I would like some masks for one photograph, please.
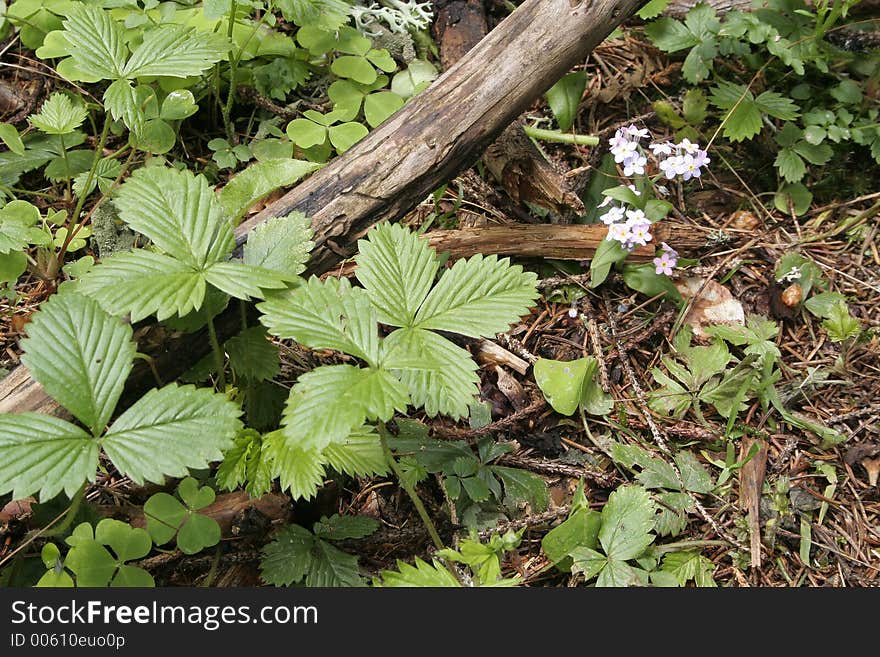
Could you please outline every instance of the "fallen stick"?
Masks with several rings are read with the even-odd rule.
[[[401,218],[431,192],[473,164],[487,145],[560,77],[589,54],[593,48],[642,4],[642,0],[526,0],[449,70],[355,146],[257,214],[243,222],[236,228],[236,243],[241,247],[251,230],[268,219],[300,211],[311,217],[316,242],[306,274],[324,273],[355,253],[357,242],[376,222]],[[0,383],[0,410],[55,412],[59,408],[20,366]],[[186,348],[168,345],[161,350],[171,367],[161,375],[169,381],[206,354],[208,341],[184,336]],[[136,367],[130,379],[132,393],[152,384],[146,367]],[[225,314],[235,316],[236,307]],[[228,324],[236,331],[235,321]]]

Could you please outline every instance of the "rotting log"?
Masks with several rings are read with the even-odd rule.
[[[312,218],[316,243],[307,272],[321,274],[355,253],[357,241],[377,222],[399,218],[459,172],[473,164],[487,146],[537,98],[592,51],[606,36],[642,4],[639,0],[526,0],[434,83],[348,151],[239,226],[235,234],[238,245],[243,243],[252,229],[269,218],[301,211]]]
[[[263,210],[240,224],[236,230],[236,244],[241,247],[251,230],[268,219],[300,211],[311,217],[316,241],[306,274],[324,273],[355,253],[357,241],[378,221],[399,219],[424,199],[428,194],[474,163],[489,143],[559,78],[589,54],[593,48],[642,4],[642,0],[526,0],[449,70],[364,139]],[[0,410],[15,412],[59,410],[24,370],[18,369],[0,382]],[[185,336],[183,344],[163,347],[163,355],[172,363],[171,371],[161,373],[169,380],[206,355],[208,340]],[[137,366],[126,389],[136,389],[151,385],[148,368]],[[235,316],[237,309],[232,308],[225,314]]]

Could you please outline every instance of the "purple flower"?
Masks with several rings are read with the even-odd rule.
[[[602,222],[608,225],[616,223],[624,219],[625,213],[624,209],[619,206],[611,206],[607,212],[599,217]]]
[[[655,273],[659,275],[662,274],[671,275],[673,267],[676,265],[676,261],[670,258],[669,253],[665,252],[661,256],[653,258],[653,263],[655,266]]]

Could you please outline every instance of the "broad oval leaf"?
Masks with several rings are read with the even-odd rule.
[[[397,327],[411,326],[418,310],[431,289],[439,264],[435,253],[428,243],[406,228],[396,224],[382,224],[370,230],[367,239],[358,241],[359,254],[356,258],[358,268],[355,273],[358,280],[366,289],[382,323]]]
[[[198,269],[225,259],[231,252],[234,246],[232,227],[221,205],[204,176],[194,174],[187,170],[180,171],[167,167],[156,166],[138,169],[119,189],[114,201],[122,220],[136,231],[145,235],[165,253]]]
[[[573,124],[581,98],[586,85],[587,75],[584,70],[567,74],[554,84],[546,93],[546,98],[562,132],[568,131]]]
[[[63,490],[71,499],[85,481],[94,481],[98,463],[98,444],[83,430],[68,422],[52,416],[33,413],[0,414],[0,495],[11,491],[14,499],[22,499],[38,493],[41,501],[49,500]]]
[[[154,313],[159,321],[175,316],[182,317],[201,307],[206,295],[205,274],[167,255],[140,249],[114,255],[105,260],[82,277],[79,282],[79,291],[95,299],[109,312],[115,315],[131,314],[131,322],[136,322]]]
[[[344,439],[367,419],[386,421],[392,418],[395,410],[405,412],[409,399],[406,389],[390,372],[373,368],[358,368],[350,365],[322,366],[300,376],[290,393],[284,414],[284,434],[290,443],[304,449],[324,449],[328,444]]]
[[[489,337],[508,329],[510,325],[528,312],[538,295],[535,284],[537,279],[536,273],[524,272],[520,265],[510,265],[508,257],[500,260],[494,255],[484,257],[481,253],[465,260],[460,260],[444,273],[416,314],[415,327],[449,331],[473,337]]]
[[[564,415],[570,415],[574,413],[583,399],[586,385],[590,382],[598,367],[596,360],[592,356],[571,361],[559,361],[542,358],[534,363],[534,371],[536,382],[553,409]]]
[[[43,304],[28,327],[28,337],[22,341],[23,354],[22,361],[50,395],[92,431],[93,436],[100,435],[112,415],[132,366],[136,346],[132,339],[132,328],[104,312],[96,302],[78,294],[56,294]]]
[[[272,334],[285,339],[294,339],[304,345],[316,349],[335,349],[363,359],[373,366],[378,360],[378,328],[375,312],[365,291],[359,288],[353,288],[346,278],[329,278],[323,282],[314,275],[304,284],[293,290],[274,295],[257,306],[262,315],[260,320]]]
[[[179,477],[187,474],[187,468],[205,468],[210,462],[222,460],[222,450],[231,447],[235,436],[242,426],[238,418],[242,411],[224,395],[189,385],[170,384],[160,389],[153,389],[132,406],[113,423],[103,440],[104,450],[117,468],[139,484],[147,480],[161,484],[165,475]]]

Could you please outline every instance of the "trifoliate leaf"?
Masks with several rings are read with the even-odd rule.
[[[367,536],[373,533],[380,527],[380,523],[373,518],[366,516],[343,516],[335,514],[329,518],[324,517],[313,526],[313,530],[316,536],[323,539],[332,540],[357,539]]]
[[[22,499],[38,493],[41,501],[47,501],[63,490],[71,499],[85,481],[94,481],[98,463],[98,444],[86,432],[72,424],[53,416],[33,413],[0,414],[0,494],[12,492],[13,499]]]
[[[286,288],[285,280],[290,277],[276,271],[242,263],[237,261],[227,261],[213,263],[203,272],[206,281],[229,295],[239,299],[248,300],[252,298],[263,298],[266,294],[265,290],[276,290]]]
[[[215,499],[215,492],[208,486],[199,487],[197,481],[191,477],[187,477],[179,484],[178,493],[183,503],[167,493],[159,493],[152,496],[143,507],[150,533],[157,544],[167,543],[176,534],[178,548],[185,554],[195,554],[218,543],[221,536],[221,530],[217,521],[212,518],[196,513],[200,509],[210,505]]]
[[[476,373],[477,366],[469,352],[431,331],[416,328],[397,330],[384,340],[383,366],[395,370],[396,374],[408,391],[413,405],[417,408],[422,407],[431,418],[440,413],[456,419],[468,416],[470,405],[479,391],[477,385],[479,378]],[[431,369],[417,369],[420,353],[422,367]]]
[[[234,438],[242,425],[238,418],[241,413],[240,409],[224,395],[189,385],[170,384],[160,389],[153,389],[132,406],[113,423],[103,440],[104,450],[118,469],[139,484],[145,480],[162,483],[165,475],[178,477],[187,474],[187,468],[205,468],[210,462],[222,460],[222,450],[232,446]]]
[[[221,205],[204,176],[196,175],[189,171],[157,166],[138,169],[119,189],[114,199],[120,218],[134,230],[148,237],[159,249],[182,262],[199,269],[225,259],[234,247],[232,228]]]
[[[729,110],[724,119],[724,136],[734,141],[740,141],[751,138],[760,132],[762,125],[762,116],[761,111],[756,105],[754,96],[745,86],[723,81],[712,89],[710,99],[713,104],[723,110]]]
[[[599,540],[609,560],[625,561],[639,557],[653,541],[655,537],[651,532],[654,526],[655,505],[646,490],[638,486],[621,486],[612,493],[602,511],[602,526],[599,532]]]
[[[75,65],[76,71],[88,77],[87,81],[96,81],[102,79],[116,79],[121,77],[127,54],[124,39],[124,28],[122,23],[113,19],[110,13],[92,5],[78,3],[71,6],[63,23],[64,31],[62,32],[67,51]],[[38,56],[51,55],[38,53]]]
[[[507,258],[499,260],[495,255],[484,257],[481,253],[465,260],[460,260],[444,273],[437,284],[428,295],[415,317],[415,327],[448,331],[475,337],[488,337],[505,330],[527,313],[537,296],[535,273],[523,271],[520,265],[510,265]]]
[[[353,429],[362,425],[366,419],[390,420],[395,411],[405,411],[409,399],[405,388],[387,371],[370,368],[360,368],[349,365],[338,365],[321,367],[300,376],[290,393],[284,415],[284,434],[291,444],[306,449],[322,449],[330,443],[346,438]]]
[[[355,275],[367,291],[373,304],[377,308],[379,322],[393,326],[410,326],[433,284],[439,264],[435,253],[426,242],[406,228],[396,224],[381,224],[370,231],[367,239],[358,241],[359,254],[356,258],[358,268]]]
[[[117,562],[106,548],[93,539],[81,539],[69,552],[65,561],[65,566],[75,574],[77,587],[105,587],[109,585],[117,569]]]
[[[147,532],[141,528],[135,528],[124,522],[106,517],[98,523],[95,529],[95,540],[111,548],[120,562],[129,561],[145,557],[150,551],[152,547],[152,542]]]
[[[315,496],[319,487],[323,484],[325,473],[324,464],[325,460],[320,450],[316,449],[305,450],[289,442],[280,430],[264,436],[263,445],[263,454],[269,463],[273,477],[278,477],[282,490],[288,490],[293,499],[309,499]]]
[[[214,32],[188,29],[178,25],[162,25],[145,33],[143,40],[133,51],[122,72],[123,76],[129,79],[152,76],[160,76],[184,78],[198,75],[226,57],[228,52],[228,43],[224,37]]]
[[[322,167],[323,164],[287,158],[279,158],[253,163],[232,178],[223,188],[220,193],[220,202],[233,222],[237,223],[250,207],[277,189],[291,186],[308,174]],[[285,226],[290,222],[294,235],[287,235],[279,228],[272,229],[276,234],[280,233],[287,241],[294,237],[300,237],[297,230],[302,223],[303,214],[296,212],[284,217],[275,218],[266,223]],[[247,246],[259,234],[254,232],[249,237],[245,248],[247,253]],[[261,264],[250,261],[246,257],[245,261],[249,264]],[[311,237],[311,231],[303,240]],[[264,223],[260,228],[266,229]],[[269,245],[264,243],[264,249]]]
[[[67,95],[56,91],[43,103],[41,111],[28,117],[31,124],[46,134],[62,135],[71,133],[82,124],[88,114],[87,108],[79,104],[75,105]]]
[[[121,316],[130,313],[132,322],[137,322],[154,313],[159,321],[175,316],[184,316],[201,307],[206,295],[205,274],[169,256],[145,250],[139,249],[130,252],[118,253],[103,261],[79,280],[79,291],[93,298],[106,310],[112,314]]]
[[[260,320],[272,334],[285,339],[293,339],[306,346],[317,349],[335,349],[363,359],[371,365],[378,362],[378,328],[375,311],[366,292],[360,288],[353,288],[347,278],[329,278],[323,282],[314,275],[304,284],[293,290],[273,295],[266,301],[257,306],[262,315]]]
[[[269,341],[264,327],[249,327],[224,343],[224,350],[228,356],[231,369],[236,377],[251,381],[271,380],[280,370],[279,352],[278,347]]]
[[[347,554],[298,525],[289,525],[280,530],[275,540],[264,548],[261,563],[261,576],[265,582],[278,586],[286,586],[303,581],[307,587],[347,587],[362,586],[364,583],[358,572],[357,557]]]
[[[102,433],[114,410],[132,366],[136,346],[132,339],[132,328],[104,312],[95,301],[77,294],[56,294],[43,304],[27,327],[28,338],[22,341],[23,354],[22,361],[50,395],[92,431],[95,437]]]
[[[323,452],[323,458],[334,470],[354,476],[382,475],[387,473],[389,467],[377,436],[372,427],[365,426],[355,430],[347,437],[339,441],[327,445]]]
[[[385,570],[380,573],[381,579],[375,578],[373,582],[374,586],[391,587],[460,587],[461,585],[452,573],[435,558],[430,565],[416,556],[414,566],[398,560],[397,564],[399,572]]]

